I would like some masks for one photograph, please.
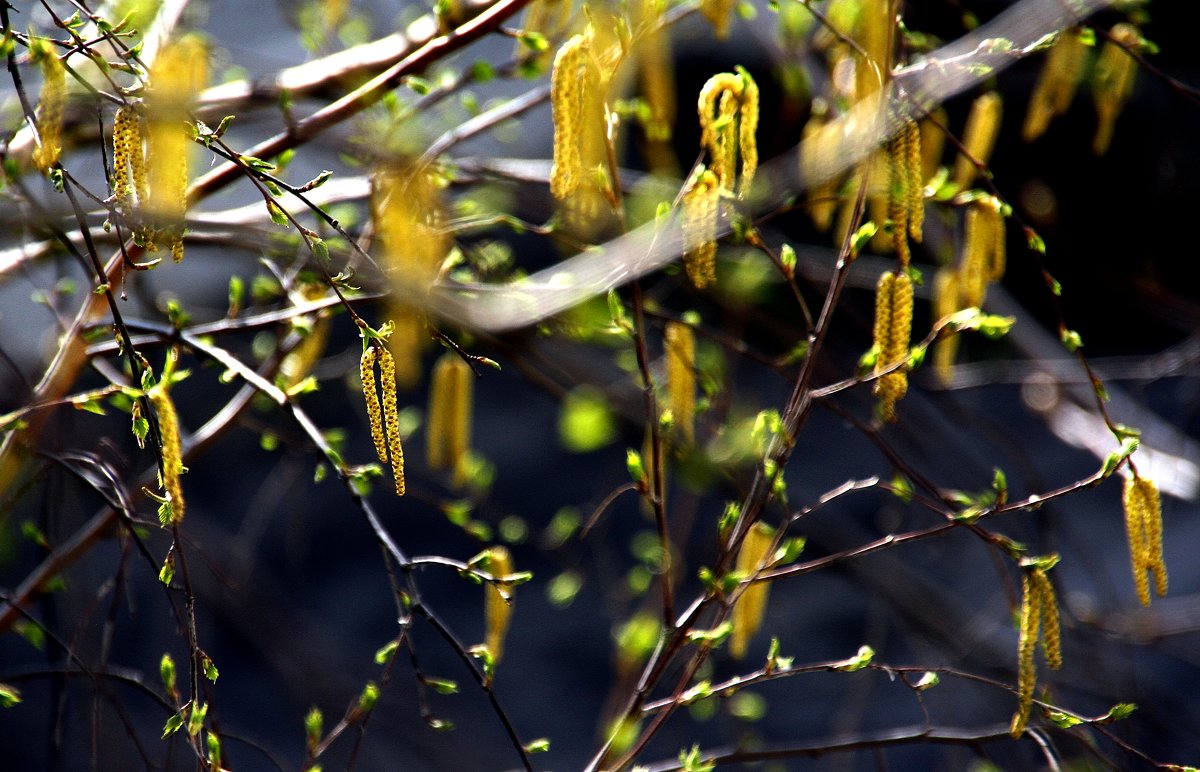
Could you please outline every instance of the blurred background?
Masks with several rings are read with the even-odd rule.
[[[1098,416],[1088,375],[1063,347],[1043,267],[1062,284],[1061,311],[1109,393],[1112,419],[1143,430],[1138,466],[1162,488],[1170,594],[1141,608],[1132,587],[1118,478],[986,523],[988,528],[1063,560],[1051,573],[1062,602],[1065,667],[1038,675],[1050,701],[1091,717],[1128,702],[1139,710],[1107,728],[1121,744],[1089,729],[1046,733],[1053,755],[1071,769],[1141,769],[1153,761],[1187,764],[1200,757],[1200,570],[1190,548],[1199,540],[1200,433],[1195,248],[1200,68],[1187,4],[1159,2],[1112,8],[1087,20],[1099,31],[1135,16],[1159,52],[1148,55],[1106,155],[1092,153],[1096,114],[1086,87],[1040,139],[1022,142],[1021,123],[1045,56],[1031,56],[944,105],[948,127],[961,133],[972,98],[992,86],[1004,96],[1004,120],[990,164],[996,189],[1048,245],[1041,263],[1010,222],[1008,272],[989,290],[986,311],[1018,318],[1005,340],[965,339],[948,384],[926,367],[914,371],[899,421],[877,435],[900,458],[943,491],[984,492],[1003,468],[1012,499],[1054,490],[1091,476],[1116,444]],[[500,363],[474,384],[475,483],[465,488],[423,465],[429,377],[440,346],[425,350],[418,384],[401,392],[410,493],[400,500],[378,479],[369,499],[405,553],[465,559],[501,542],[533,580],[516,588],[513,618],[494,689],[522,740],[550,738],[537,769],[583,769],[658,632],[655,525],[635,493],[617,494],[585,537],[579,529],[628,480],[626,449],[643,447],[644,419],[631,350],[603,333],[608,306],[598,297],[570,314],[503,335],[438,326],[469,351]],[[453,650],[422,622],[410,634],[421,672],[460,683],[458,695],[421,694],[406,652],[384,683],[373,655],[399,633],[397,606],[376,538],[333,473],[316,483],[317,457],[293,421],[269,404],[256,402],[187,466],[184,539],[201,648],[220,667],[209,714],[231,770],[299,769],[305,761],[304,717],[315,705],[333,727],[370,679],[381,683],[379,703],[361,735],[355,726],[319,759],[323,769],[488,770],[520,766],[499,720]],[[156,575],[171,538],[147,526],[148,559],[114,527],[68,565],[0,643],[0,682],[19,687],[23,702],[0,712],[0,755],[7,770],[190,769],[198,763],[183,741],[159,739],[167,716],[157,670],[165,651],[186,671],[187,638],[177,622],[183,595],[165,592]],[[1017,575],[976,537],[962,528],[778,582],[746,661],[715,656],[701,675],[714,683],[761,666],[771,635],[798,665],[848,658],[866,643],[883,664],[956,670],[1015,683]],[[638,758],[645,763],[673,760],[682,748],[813,748],[764,765],[777,769],[1032,769],[1047,766],[1045,750],[1005,735],[1016,697],[993,686],[947,675],[920,696],[879,670],[785,678],[677,712]],[[791,352],[806,330],[791,290],[758,251],[723,246],[715,291],[696,292],[675,265],[644,280],[655,341],[664,321],[694,311],[704,321],[697,363],[712,380],[693,453],[672,462],[668,494],[681,600],[703,591],[695,572],[716,558],[716,522],[727,501],[743,497],[753,469],[737,440],[759,411],[785,404],[794,368],[764,365]],[[128,415],[55,409],[40,435],[34,471],[0,493],[0,588],[7,598],[43,560],[108,505],[96,491],[122,487],[149,524],[155,506],[137,490],[153,483],[153,455],[132,443]],[[763,89],[759,152],[766,161],[796,145],[826,76],[824,56],[780,37],[780,14],[764,5],[743,6],[724,41],[694,12],[670,28],[679,118],[667,161],[682,176],[697,156],[694,98],[709,76],[744,65]],[[189,213],[188,258],[131,279],[122,308],[128,321],[164,325],[173,299],[199,324],[227,318],[230,275],[241,277],[254,312],[287,306],[275,267],[301,262],[247,185],[233,185]],[[27,250],[49,237],[17,202],[26,196],[65,218],[67,207],[48,182],[31,173],[10,181],[0,241],[0,414],[23,407],[91,281],[62,249]],[[202,32],[210,50],[210,82],[253,79],[403,30],[429,9],[398,2],[256,3],[215,0],[182,4],[181,28]],[[330,212],[356,237],[371,229],[365,178],[382,150],[420,149],[484,109],[545,86],[549,78],[500,75],[430,104],[418,84],[301,147],[282,175],[296,185],[332,169]],[[442,195],[454,216],[497,210],[542,225],[554,211],[545,183],[553,131],[546,101],[447,152],[459,169]],[[802,430],[785,476],[793,512],[850,480],[893,479],[897,470],[869,430],[875,401],[862,385],[820,403]],[[302,406],[353,465],[374,455],[357,385],[358,330],[338,313]],[[838,497],[799,521],[807,560],[937,524],[938,516],[876,487]],[[815,375],[819,387],[851,376],[870,342],[875,280],[895,259],[868,249],[852,270]],[[795,246],[801,296],[819,309],[838,251],[801,206],[762,218],[764,241]],[[571,252],[547,237],[499,225],[457,235],[472,264],[533,273]],[[417,570],[425,601],[466,645],[484,640],[483,589],[443,566]],[[903,5],[905,26],[945,42],[1003,11],[1007,2],[920,1]],[[196,430],[238,392],[213,364],[185,355],[191,376],[172,391],[186,434]],[[918,295],[914,334],[930,330],[928,276],[961,246],[954,211],[929,203],[926,243],[914,246],[914,263],[928,279]],[[994,731],[977,742],[918,742],[821,754],[819,747],[925,725]],[[224,141],[243,149],[280,130],[288,119],[275,97],[239,112]],[[93,106],[63,164],[95,190],[104,190]],[[289,332],[284,324],[220,332],[220,343],[257,367]],[[425,75],[430,85],[481,60],[500,64],[513,58],[513,38],[491,35]],[[632,181],[657,161],[634,137],[621,148]],[[48,23],[43,6],[10,9],[14,31]],[[2,136],[16,135],[21,112],[6,78]],[[302,117],[345,91],[300,98],[286,109]],[[355,308],[378,327],[388,307],[366,299]],[[384,289],[364,267],[354,282],[370,293]],[[166,349],[152,340],[141,349],[157,369]],[[103,373],[88,372],[71,391],[103,386]],[[425,710],[454,730],[433,731]],[[357,260],[343,245],[334,260]]]

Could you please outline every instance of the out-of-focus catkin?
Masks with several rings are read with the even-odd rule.
[[[989,92],[980,96],[972,103],[963,137],[963,145],[967,155],[960,153],[956,160],[952,177],[953,182],[960,188],[966,188],[973,184],[979,172],[975,162],[985,165],[989,162],[1000,128],[1002,112],[1002,100],[997,92]]]
[[[1066,113],[1072,101],[1085,71],[1090,48],[1081,38],[1076,30],[1066,30],[1060,34],[1048,53],[1037,83],[1030,99],[1022,132],[1023,139],[1028,142],[1040,137],[1053,119]]]
[[[176,263],[183,258],[183,220],[187,207],[188,153],[191,143],[191,129],[188,123],[191,99],[201,91],[206,80],[207,51],[199,38],[188,35],[164,47],[151,68],[147,101],[148,128],[146,157],[149,161],[149,200],[138,204],[146,206],[150,215],[155,221],[156,235],[163,237]]]
[[[665,5],[661,0],[641,0],[638,4],[638,27],[641,33],[637,36],[636,49],[640,87],[650,113],[644,123],[647,138],[653,142],[666,142],[671,137],[676,117],[676,87],[672,57],[671,39],[662,18]]]
[[[717,39],[722,40],[728,37],[733,10],[736,4],[734,0],[701,0],[700,11],[713,27],[714,34]]]
[[[59,160],[62,148],[62,132],[67,91],[65,66],[56,54],[53,45],[43,39],[35,39],[31,47],[36,58],[40,60],[40,66],[43,79],[38,101],[36,124],[39,143],[32,154],[33,165],[42,173],[48,172]]]
[[[715,262],[720,199],[720,187],[716,175],[711,171],[701,167],[682,197],[682,222],[684,245],[684,264],[688,276],[696,288],[702,289],[716,281]]]
[[[665,327],[664,340],[668,404],[672,413],[675,435],[690,445],[694,440],[695,388],[695,346],[694,333],[689,325],[676,322],[668,322]]]
[[[1045,661],[1050,668],[1056,670],[1062,667],[1062,658],[1060,616],[1057,598],[1052,584],[1045,570],[1041,568],[1036,568],[1029,573],[1034,583],[1042,619],[1042,630],[1041,637]]]
[[[435,364],[431,381],[428,419],[426,433],[427,463],[431,470],[451,470],[454,484],[461,487],[466,481],[468,453],[470,442],[473,401],[474,374],[469,365],[453,352],[446,352]]]
[[[935,320],[940,320],[959,311],[961,306],[957,272],[951,268],[944,267],[939,269],[935,275],[933,285],[933,309],[932,314]],[[934,343],[934,372],[945,386],[953,381],[953,365],[958,346],[958,333],[953,333],[948,337],[943,338]]]
[[[512,612],[512,593],[510,588],[497,583],[489,582],[485,589],[485,642],[494,662],[498,662],[502,656],[504,643],[510,624]],[[487,570],[493,577],[502,578],[512,574],[514,570],[513,563],[509,550],[501,545],[490,548],[488,555]]]
[[[764,616],[769,594],[769,585],[765,582],[754,582],[746,588],[732,609],[732,631],[730,639],[730,655],[739,659],[745,656],[750,641],[761,625]],[[760,571],[770,557],[770,548],[774,541],[775,531],[767,524],[760,522],[750,528],[745,537],[735,565],[738,572],[750,578]]]
[[[1093,94],[1098,120],[1097,130],[1093,142],[1093,152],[1098,155],[1106,153],[1111,142],[1116,122],[1133,89],[1138,65],[1127,50],[1138,46],[1142,39],[1140,31],[1132,24],[1122,23],[1114,26],[1109,32],[1109,39],[1101,49],[1092,80]]]

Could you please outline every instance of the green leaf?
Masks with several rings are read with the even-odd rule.
[[[551,579],[546,588],[546,595],[551,604],[558,608],[565,608],[571,605],[575,598],[582,588],[584,578],[578,572],[568,570],[557,575]]]
[[[307,742],[309,749],[313,749],[318,745],[323,734],[323,715],[319,708],[314,705],[305,716],[304,723]]]
[[[863,645],[859,649],[855,656],[843,661],[836,663],[832,666],[832,670],[843,672],[855,672],[861,670],[869,665],[873,659],[875,652],[871,646]]]
[[[177,732],[184,724],[183,710],[170,716],[165,724],[161,737],[164,739]]]
[[[645,487],[647,482],[647,478],[645,469],[641,454],[630,447],[626,454],[626,466],[629,473],[634,482],[640,486]]]
[[[1082,339],[1078,332],[1064,328],[1060,333],[1060,338],[1064,346],[1069,352],[1073,353],[1083,346]]]
[[[202,655],[200,663],[206,677],[210,682],[215,683],[219,677],[219,671],[211,659],[206,655]]]
[[[379,696],[379,688],[373,681],[369,681],[365,686],[359,698],[358,705],[358,710],[365,713],[371,711],[376,704]]]
[[[720,646],[731,634],[733,630],[733,625],[731,621],[727,620],[715,628],[709,629],[698,629],[692,630],[687,633],[687,639],[689,643],[697,643],[708,644],[712,646]]]
[[[940,682],[940,677],[936,672],[926,671],[913,687],[917,690],[923,691],[938,685]]]
[[[168,653],[164,653],[160,661],[160,676],[165,689],[170,694],[174,694],[176,690],[176,668],[173,659]]]
[[[19,689],[10,685],[4,683],[0,683],[0,707],[7,708],[13,707],[22,701]]]
[[[1111,708],[1105,715],[1097,719],[1097,723],[1108,723],[1125,719],[1138,709],[1137,705],[1133,703],[1118,703]]]
[[[851,257],[856,257],[860,252],[879,230],[879,226],[873,222],[868,221],[861,225],[852,236],[850,244],[850,253]]]
[[[432,688],[438,693],[444,695],[450,695],[458,693],[459,689],[458,685],[455,681],[447,679],[441,679],[428,676],[423,676],[424,683]]]
[[[1054,710],[1046,710],[1045,715],[1050,721],[1060,728],[1067,729],[1084,723],[1083,719],[1066,713]]]
[[[547,752],[550,750],[550,740],[547,738],[538,738],[524,745],[523,747],[526,753],[533,754]]]
[[[558,424],[559,435],[564,446],[570,451],[576,453],[588,453],[599,449],[609,444],[617,435],[616,422],[604,394],[597,388],[585,385],[572,390],[566,397],[563,402]]]
[[[399,640],[392,640],[387,643],[376,651],[374,655],[374,663],[382,665],[393,658],[399,646]]]

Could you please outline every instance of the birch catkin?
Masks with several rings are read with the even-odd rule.
[[[701,167],[682,197],[682,223],[684,246],[684,263],[687,274],[695,287],[702,289],[716,281],[715,262],[720,196],[720,188],[716,175],[711,171]]]
[[[1168,583],[1167,571],[1163,560],[1161,498],[1156,484],[1149,478],[1133,476],[1127,479],[1124,487],[1123,500],[1125,520],[1135,586],[1139,600],[1143,606],[1149,606],[1151,601],[1148,571],[1154,576],[1155,590],[1160,597],[1166,595]]]
[[[467,458],[470,441],[474,374],[469,365],[453,352],[446,352],[435,364],[430,386],[430,399],[426,438],[427,462],[431,470],[452,470],[454,484],[459,487],[466,482]]]
[[[557,200],[565,200],[577,189],[584,174],[581,157],[582,126],[590,68],[588,64],[589,47],[587,38],[580,33],[568,39],[559,50],[554,61],[551,79],[551,101],[554,130],[553,161],[550,180],[551,193]]]
[[[908,275],[903,272],[896,274],[885,272],[880,278],[877,288],[874,326],[873,331],[876,354],[874,394],[881,398],[880,415],[886,421],[895,421],[895,404],[907,393],[907,374],[904,366],[891,372],[885,372],[908,358],[913,312],[913,285]]]
[[[180,479],[184,470],[178,417],[165,380],[165,378],[145,393],[155,410],[162,444],[162,486],[166,490],[169,501],[169,508],[160,509],[160,524],[165,527],[169,525],[178,525],[184,519],[186,506]]]
[[[55,54],[53,46],[47,41],[38,39],[32,46],[41,63],[42,83],[37,111],[36,124],[39,143],[32,155],[33,165],[42,173],[48,172],[58,161],[61,155],[62,131],[66,98],[66,71],[62,62]]]
[[[1000,95],[995,92],[988,92],[977,98],[972,104],[963,137],[963,145],[967,154],[960,153],[957,157],[952,178],[954,183],[960,188],[966,188],[973,184],[979,172],[976,162],[986,166],[991,156],[1001,124],[1002,103]]]
[[[761,625],[768,600],[769,586],[766,582],[754,582],[746,588],[732,609],[732,620],[733,628],[730,640],[730,655],[739,659],[745,656],[749,642]],[[774,529],[759,521],[747,532],[736,562],[736,570],[748,578],[753,577],[764,565],[770,556],[769,550],[774,540]]]
[[[1010,727],[1010,735],[1015,738],[1023,733],[1029,719],[1036,682],[1036,674],[1034,655],[1038,639],[1041,620],[1041,606],[1035,583],[1030,572],[1026,572],[1023,581],[1023,593],[1020,617],[1018,649],[1018,711],[1013,717]]]
[[[1123,23],[1114,26],[1109,32],[1109,39],[1102,48],[1094,71],[1093,92],[1098,120],[1097,130],[1093,142],[1093,151],[1097,156],[1106,153],[1111,141],[1117,119],[1132,91],[1138,65],[1126,49],[1138,45],[1142,39],[1140,31],[1132,25]]]
[[[756,137],[759,114],[759,89],[749,73],[739,68],[739,73],[720,73],[710,78],[701,89],[697,102],[697,107],[701,131],[701,146],[708,152],[711,169],[716,176],[719,186],[744,198],[750,189],[757,169],[758,159]],[[740,159],[740,180],[736,179]]]
[[[665,329],[664,340],[668,401],[674,421],[675,434],[689,444],[694,441],[695,385],[695,342],[692,328],[688,325],[676,322],[668,322]]]
[[[511,590],[496,583],[488,583],[485,592],[485,617],[486,645],[495,663],[499,661],[503,652],[503,644],[510,625],[512,610]],[[487,570],[493,577],[502,578],[514,573],[513,563],[509,550],[501,545],[490,548]]]
[[[380,463],[391,466],[396,494],[405,495],[404,459],[400,435],[394,361],[389,351],[381,344],[368,343],[360,360],[360,373],[373,443]],[[377,360],[380,368],[380,383],[378,387],[374,371]],[[378,388],[382,388],[383,398],[381,406]]]
[[[1061,33],[1047,55],[1039,79],[1031,96],[1021,137],[1027,142],[1036,139],[1045,132],[1051,120],[1066,113],[1073,99],[1085,70],[1090,49],[1075,30],[1068,30]]]

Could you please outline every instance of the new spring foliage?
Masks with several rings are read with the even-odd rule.
[[[1167,593],[1168,578],[1163,556],[1162,536],[1163,532],[1160,494],[1154,480],[1134,475],[1126,480],[1123,495],[1124,512],[1134,581],[1139,600],[1144,607],[1150,605],[1151,599],[1148,572],[1153,576],[1156,593],[1161,597]]]
[[[455,486],[460,486],[466,481],[468,453],[470,442],[473,398],[474,374],[469,365],[453,352],[447,352],[435,363],[431,383],[426,442],[428,467],[433,470],[451,470]]]
[[[765,582],[754,582],[746,588],[731,610],[733,627],[730,639],[730,655],[739,659],[745,656],[749,642],[761,625],[768,599],[769,584]],[[736,562],[736,571],[750,579],[762,569],[769,557],[775,534],[774,529],[759,521],[746,534]]]

